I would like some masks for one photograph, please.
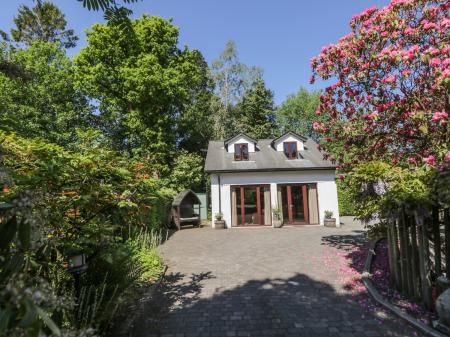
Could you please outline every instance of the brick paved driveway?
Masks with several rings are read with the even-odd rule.
[[[269,228],[249,228],[226,230],[198,229],[184,229],[176,233],[162,245],[161,251],[168,266],[167,277],[151,300],[146,303],[136,320],[132,337],[168,336],[186,337],[193,336],[252,336],[256,337],[279,336],[317,337],[419,336],[414,330],[389,314],[373,307],[373,303],[365,293],[360,293],[353,282],[346,263],[359,264],[357,251],[365,246],[363,232],[358,225],[348,225],[338,229],[319,227],[303,227],[275,229]]]

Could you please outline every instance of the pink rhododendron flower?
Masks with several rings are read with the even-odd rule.
[[[395,82],[397,78],[396,75],[389,75],[381,82],[386,83],[391,83]]]
[[[407,70],[403,70],[401,73],[403,76],[408,77],[411,75],[412,71],[409,69],[405,69]]]
[[[432,155],[429,156],[424,158],[423,159],[423,160],[427,165],[434,166],[436,165],[436,158]]]
[[[450,151],[445,155],[444,160],[444,161],[449,162],[450,162]]]
[[[440,120],[448,118],[448,113],[446,112],[435,112],[432,117],[432,121],[435,122],[439,122]]]
[[[430,60],[430,66],[434,67],[435,66],[439,66],[441,64],[441,60],[438,58],[434,58]]]

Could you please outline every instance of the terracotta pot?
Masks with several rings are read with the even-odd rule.
[[[215,220],[214,224],[214,228],[217,229],[224,229],[226,227],[225,224],[225,220]]]
[[[327,227],[336,227],[336,219],[334,218],[325,218],[324,221],[324,226]]]

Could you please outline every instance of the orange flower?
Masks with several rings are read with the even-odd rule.
[[[9,188],[10,187],[4,186],[2,190],[4,192],[2,193],[7,193],[11,192],[11,189]]]
[[[74,195],[78,192],[72,191],[67,191],[63,192],[63,195]]]

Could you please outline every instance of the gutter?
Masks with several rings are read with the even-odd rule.
[[[223,173],[227,173],[248,172],[277,172],[282,171],[286,172],[289,171],[293,172],[298,171],[319,170],[331,170],[335,171],[336,170],[336,166],[332,166],[328,167],[316,167],[294,168],[280,168],[258,169],[241,169],[219,170],[206,170],[205,168],[205,173],[217,173],[215,174]]]

